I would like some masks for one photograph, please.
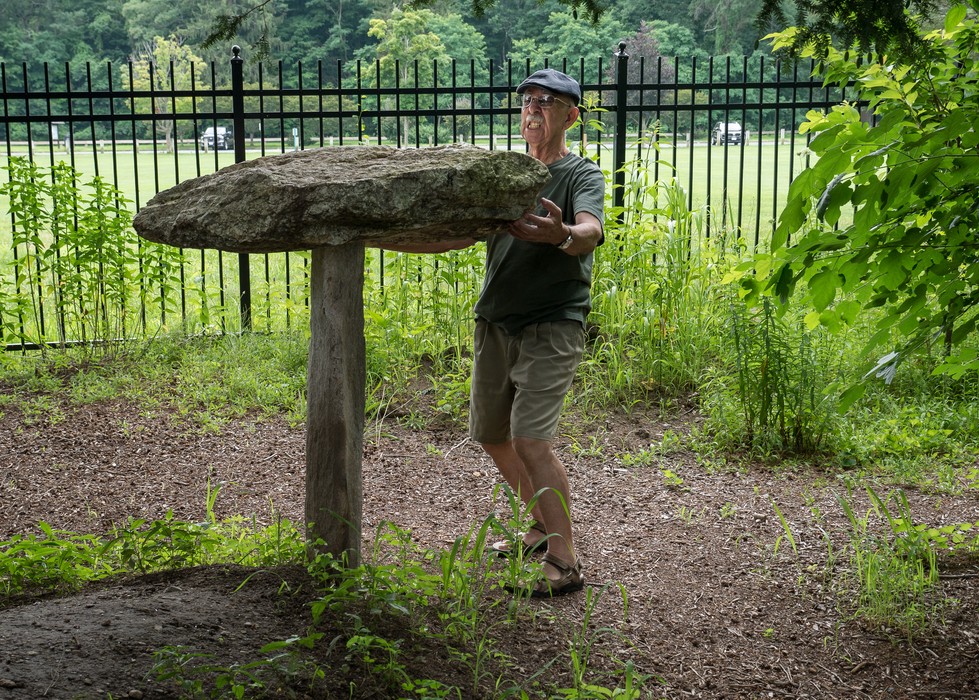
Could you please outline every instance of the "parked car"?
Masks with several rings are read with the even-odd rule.
[[[201,149],[205,151],[214,149],[223,150],[228,150],[233,149],[234,145],[233,131],[229,128],[221,126],[213,127],[206,128],[199,141]]]
[[[718,122],[715,126],[712,133],[712,145],[728,144],[741,145],[743,142],[743,131],[741,125],[736,122]]]

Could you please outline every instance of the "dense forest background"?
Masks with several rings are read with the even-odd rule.
[[[436,0],[422,9],[408,9],[390,0],[271,0],[246,17],[235,41],[244,47],[246,59],[266,45],[269,59],[282,62],[286,70],[298,64],[355,60],[456,59],[480,73],[512,61],[555,62],[568,58],[594,64],[600,56],[607,61],[620,41],[627,41],[631,55],[677,57],[747,55],[754,53],[760,33],[755,23],[763,0],[619,0],[595,23],[557,0],[499,0],[478,17],[469,0]],[[158,37],[181,46],[202,62],[227,62],[231,48],[221,43],[205,50],[200,45],[216,25],[218,16],[240,13],[258,4],[253,0],[72,0],[4,0],[0,5],[0,60],[10,69],[21,64],[94,64],[136,62],[153,56]]]

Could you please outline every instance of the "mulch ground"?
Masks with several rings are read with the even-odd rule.
[[[861,488],[849,493],[833,464],[806,470],[702,460],[685,448],[661,449],[663,433],[685,434],[699,420],[692,410],[661,416],[652,409],[595,420],[586,432],[576,427],[557,441],[571,478],[578,548],[593,592],[591,607],[585,594],[532,604],[514,625],[499,625],[493,630],[506,661],[494,660],[481,680],[464,659],[451,658],[425,638],[404,638],[400,658],[415,678],[434,678],[463,687],[463,697],[497,697],[496,678],[526,685],[530,697],[536,697],[531,674],[552,661],[547,677],[570,686],[569,645],[589,610],[594,653],[589,666],[596,682],[616,683],[600,675],[628,661],[646,679],[643,698],[979,698],[979,564],[942,555],[938,585],[928,602],[940,611],[929,628],[908,638],[853,615],[857,604],[848,549],[852,528],[839,502],[843,496],[863,515],[871,508]],[[30,416],[8,406],[0,416],[0,539],[36,532],[40,520],[57,529],[102,534],[128,518],[204,520],[207,484],[220,485],[217,517],[241,514],[267,524],[279,516],[302,521],[304,478],[304,430],[277,419],[242,419],[207,432],[178,415],[115,401],[76,406],[55,401],[51,410]],[[218,667],[259,658],[262,644],[307,633],[315,590],[304,569],[291,567],[257,573],[233,567],[210,567],[108,580],[69,595],[24,597],[0,602],[0,698],[180,698],[177,687],[148,676],[156,650],[180,647],[183,653],[207,654]],[[364,461],[364,551],[369,553],[375,529],[387,520],[409,530],[416,544],[440,551],[504,504],[493,498],[497,479],[491,464],[460,428],[435,421],[426,429],[407,428],[392,417],[367,427]],[[326,675],[316,688],[283,685],[279,697],[418,697],[390,692],[391,680],[372,675],[344,648],[353,628],[350,611],[321,620],[322,641],[311,654]],[[916,518],[933,525],[979,521],[979,492],[964,485],[958,494],[906,491]],[[373,616],[365,610],[362,617],[375,633],[396,638],[406,625],[394,616]],[[792,530],[790,540],[774,503]]]

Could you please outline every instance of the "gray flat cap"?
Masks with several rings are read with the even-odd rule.
[[[580,103],[582,94],[580,85],[577,81],[566,74],[549,68],[536,71],[519,84],[516,90],[517,94],[522,94],[529,86],[537,86],[548,90],[552,92],[572,97],[576,106]]]

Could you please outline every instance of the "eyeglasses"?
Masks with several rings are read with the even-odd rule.
[[[539,107],[543,110],[550,109],[556,103],[560,103],[570,107],[571,104],[552,95],[546,94],[536,97],[528,94],[524,94],[519,96],[522,108],[526,109],[536,102]]]

